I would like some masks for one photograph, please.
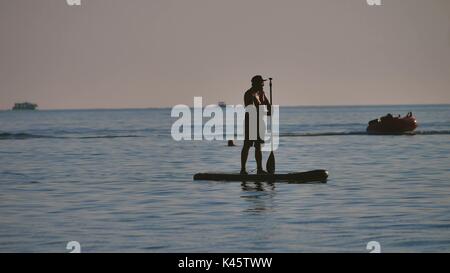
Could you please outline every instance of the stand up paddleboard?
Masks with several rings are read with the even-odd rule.
[[[313,171],[292,173],[280,174],[272,174],[262,175],[254,174],[242,175],[238,173],[234,174],[230,173],[199,173],[195,174],[193,178],[194,180],[217,181],[225,181],[256,182],[277,182],[300,183],[304,183],[317,182],[326,183],[328,176],[328,171],[324,170],[315,170]]]

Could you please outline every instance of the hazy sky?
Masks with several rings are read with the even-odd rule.
[[[250,85],[250,78],[255,74],[274,77],[274,102],[283,105],[373,104],[450,103],[450,0],[383,0],[382,7],[371,7],[363,0],[83,0],[81,7],[69,7],[64,0],[0,0],[0,109],[10,108],[14,102],[27,100],[38,103],[42,109],[55,108],[106,108],[159,107],[193,103],[193,96],[203,96],[205,103],[215,103],[220,100],[233,104],[242,103],[243,93]]]

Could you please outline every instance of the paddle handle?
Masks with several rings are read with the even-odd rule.
[[[273,107],[272,90],[272,86],[273,86],[272,82],[273,78],[269,78],[270,94],[270,111],[271,109],[270,118],[271,136],[271,150],[273,153]]]
[[[270,93],[270,103],[272,106],[272,79],[274,78],[269,78]]]

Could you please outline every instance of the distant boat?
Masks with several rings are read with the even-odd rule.
[[[226,107],[226,103],[223,101],[219,101],[218,104],[219,107],[224,108]]]
[[[12,110],[37,110],[35,109],[39,106],[36,104],[25,102],[22,103],[15,103],[14,108],[13,106]]]

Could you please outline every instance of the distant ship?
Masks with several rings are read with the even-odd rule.
[[[36,104],[25,102],[21,103],[15,103],[14,108],[13,106],[12,110],[34,110],[39,106]]]
[[[224,108],[226,107],[226,103],[223,101],[219,101],[218,104],[219,107]]]

